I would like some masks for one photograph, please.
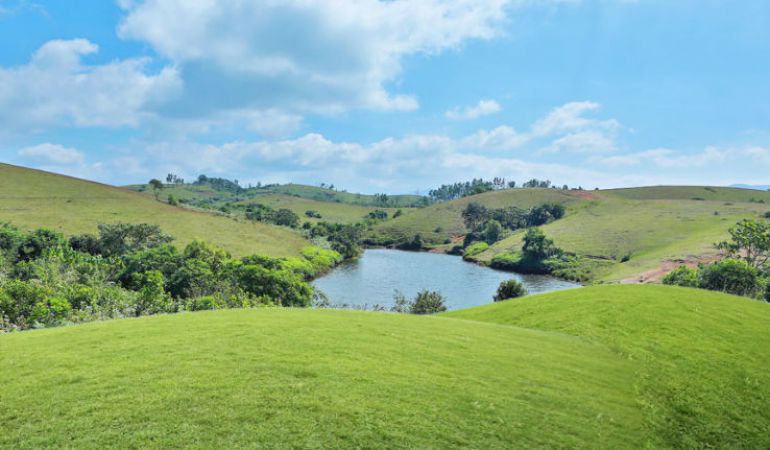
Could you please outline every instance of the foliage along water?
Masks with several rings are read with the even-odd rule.
[[[354,307],[372,307],[376,305],[388,308],[393,305],[396,289],[411,299],[422,289],[438,291],[443,295],[449,310],[459,309],[491,303],[499,283],[509,279],[516,279],[522,282],[531,294],[580,287],[577,284],[542,275],[525,275],[495,270],[463,261],[460,257],[442,254],[381,249],[368,249],[358,260],[344,264],[325,276],[314,281],[313,285],[327,295],[332,305],[346,305]]]

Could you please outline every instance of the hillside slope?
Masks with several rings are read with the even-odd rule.
[[[123,189],[45,172],[8,165],[0,164],[0,219],[25,228],[47,227],[69,234],[95,232],[98,223],[130,222],[134,223],[143,222],[157,224],[166,232],[174,236],[181,245],[197,238],[201,238],[224,248],[237,256],[258,253],[274,256],[287,256],[297,254],[301,248],[309,244],[303,237],[289,230],[259,223],[234,220],[226,217],[174,207],[157,201],[153,198]]]
[[[437,243],[466,234],[460,213],[467,204],[474,201],[491,208],[514,206],[525,208],[544,203],[557,202],[567,206],[566,217],[542,227],[546,234],[563,250],[602,263],[594,269],[593,281],[655,281],[660,278],[661,266],[674,267],[676,263],[705,261],[715,255],[714,243],[727,238],[727,229],[743,218],[762,218],[770,209],[770,193],[731,188],[691,187],[650,187],[600,191],[565,191],[549,189],[514,189],[481,194],[413,211],[407,216],[378,225],[373,234],[383,242],[409,238],[418,233]],[[520,249],[523,230],[495,244],[474,259],[487,264],[495,255]]]
[[[641,426],[641,415],[634,401],[632,362],[617,357],[604,346],[560,334],[437,317],[326,310],[261,309],[178,314],[0,335],[0,405],[0,448],[74,447],[81,448],[412,448],[639,448],[645,439]]]
[[[448,313],[450,317],[563,333],[606,345],[635,365],[637,400],[645,415],[645,425],[651,433],[653,448],[770,448],[770,356],[766,347],[770,339],[770,304],[708,291],[660,286],[601,286],[534,296]]]

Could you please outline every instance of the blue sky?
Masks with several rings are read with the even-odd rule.
[[[518,182],[535,177],[587,188],[661,184],[770,184],[770,3],[763,1],[539,0],[340,0],[312,1],[174,0],[66,1],[0,0],[0,160],[116,184],[141,182],[173,172],[190,179],[201,173],[239,179],[242,183],[271,182],[331,183],[355,192],[423,192],[439,184],[472,178],[501,176]]]

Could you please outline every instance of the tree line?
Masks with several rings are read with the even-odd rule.
[[[42,229],[27,232],[8,224],[0,224],[0,332],[102,319],[199,310],[270,305],[305,307],[313,302],[314,292],[307,280],[331,268],[343,259],[337,251],[317,247],[306,247],[299,258],[274,258],[258,255],[235,259],[224,250],[201,241],[193,241],[180,249],[172,244],[173,238],[153,224],[99,224],[97,235],[85,234],[66,238],[58,232]]]

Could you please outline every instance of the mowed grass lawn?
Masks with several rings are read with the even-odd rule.
[[[511,300],[491,305],[448,313],[446,316],[560,333],[581,338],[585,342],[607,345],[618,357],[632,363],[636,374],[633,383],[637,405],[644,414],[649,448],[666,448],[763,449],[770,448],[770,372],[770,304],[713,292],[665,286],[599,286]]]
[[[559,333],[447,318],[330,310],[260,309],[177,314],[0,335],[0,447],[7,448],[433,448],[507,449],[512,448],[640,448],[645,441],[641,413],[636,402],[633,361],[619,357],[607,346]]]
[[[308,241],[298,234],[288,229],[200,212],[172,206],[156,201],[151,197],[124,189],[29,169],[0,164],[0,221],[31,229],[43,227],[54,229],[69,235],[81,233],[96,233],[98,223],[128,222],[133,223],[145,222],[159,225],[163,230],[176,238],[178,244],[183,245],[196,238],[203,239],[227,250],[237,257],[256,253],[274,256],[289,256],[298,254],[302,247],[309,245]]]

